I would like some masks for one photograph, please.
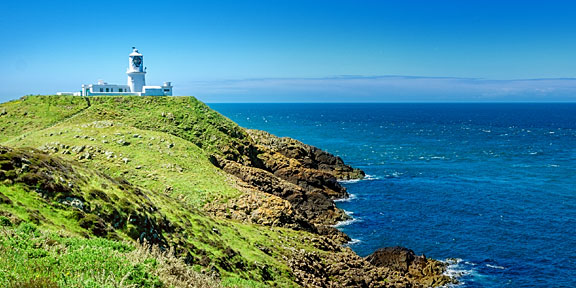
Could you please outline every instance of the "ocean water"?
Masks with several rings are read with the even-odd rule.
[[[576,104],[211,104],[210,106],[244,127],[265,130],[277,135],[292,137],[340,156],[349,164],[362,169],[369,175],[365,180],[344,182],[352,198],[336,203],[355,219],[337,226],[355,240],[348,245],[363,257],[381,247],[399,245],[409,247],[419,254],[438,259],[451,259],[450,274],[459,275],[460,287],[576,287]]]

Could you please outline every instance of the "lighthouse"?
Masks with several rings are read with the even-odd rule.
[[[127,83],[130,88],[130,92],[143,92],[143,88],[146,84],[145,79],[146,70],[143,65],[143,55],[134,47],[132,47],[133,50],[131,54],[129,54],[129,65],[127,71],[128,79],[128,83]]]
[[[75,95],[89,96],[94,95],[119,95],[158,96],[172,96],[172,91],[173,87],[170,82],[166,82],[161,86],[146,86],[145,76],[146,72],[146,69],[143,64],[143,55],[134,47],[132,47],[132,53],[129,54],[129,65],[127,71],[128,78],[127,85],[110,84],[101,80],[96,84],[83,84],[81,92],[58,92],[59,95],[66,95],[70,94]]]

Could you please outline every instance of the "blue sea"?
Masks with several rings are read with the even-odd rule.
[[[344,182],[352,198],[336,203],[353,217],[352,221],[337,225],[354,240],[348,245],[363,257],[380,247],[401,245],[432,258],[450,261],[449,272],[460,277],[460,287],[576,287],[576,104],[214,104],[210,106],[244,127],[265,130],[279,136],[292,137],[340,156],[349,164],[364,170],[368,176],[365,180]]]

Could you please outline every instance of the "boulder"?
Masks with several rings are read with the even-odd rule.
[[[387,247],[379,249],[372,254],[367,257],[366,256],[366,260],[373,265],[380,267],[387,267],[397,271],[408,272],[410,265],[413,263],[417,256],[415,254],[413,250],[403,247],[397,246],[395,247]]]
[[[395,247],[388,247],[379,249],[364,259],[374,266],[378,267],[387,268],[405,275],[404,277],[413,281],[415,287],[437,287],[445,285],[449,283],[456,284],[457,281],[444,274],[446,267],[446,263],[431,259],[427,259],[424,255],[420,256],[416,255],[413,250],[406,248],[397,246]]]

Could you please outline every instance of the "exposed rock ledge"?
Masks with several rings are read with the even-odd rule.
[[[349,248],[334,249],[323,257],[317,253],[302,251],[295,251],[293,258],[288,260],[288,264],[294,272],[298,282],[305,287],[390,287],[405,288],[436,287],[454,282],[449,277],[442,274],[445,270],[446,264],[436,260],[428,259],[424,256],[416,256],[412,250],[400,247],[382,248],[366,258],[360,257]]]
[[[258,145],[262,146],[279,153],[289,158],[298,160],[303,167],[314,169],[326,172],[341,180],[356,179],[360,179],[364,178],[365,174],[362,170],[353,168],[345,163],[340,157],[333,155],[318,148],[287,137],[278,137],[264,131],[250,129],[246,129],[247,132],[255,142]]]
[[[442,262],[415,255],[412,250],[399,247],[383,248],[366,258],[361,258],[350,249],[340,246],[351,238],[331,226],[349,218],[342,210],[337,208],[333,200],[348,197],[346,189],[339,184],[337,180],[360,179],[365,176],[364,172],[346,165],[341,158],[314,147],[289,138],[280,138],[264,131],[246,130],[253,142],[250,147],[244,147],[243,151],[248,151],[244,158],[252,161],[234,161],[235,157],[212,156],[212,162],[233,177],[232,181],[244,194],[240,197],[223,204],[211,203],[204,208],[218,217],[224,217],[269,226],[281,226],[299,230],[304,230],[318,234],[318,238],[308,239],[329,253],[316,253],[304,251],[293,251],[291,258],[286,260],[298,283],[305,287],[436,287],[452,282],[450,278],[442,274],[447,267]]]
[[[240,150],[247,151],[244,156],[252,161],[235,161],[233,157],[213,155],[211,160],[215,165],[236,178],[232,182],[244,191],[251,191],[247,194],[223,205],[213,203],[204,208],[217,216],[224,217],[261,224],[266,223],[275,226],[283,226],[332,236],[337,235],[343,243],[350,239],[330,226],[350,218],[342,210],[337,208],[333,200],[348,197],[346,189],[337,182],[341,179],[360,178],[364,177],[364,172],[347,165],[338,157],[311,146],[289,138],[280,138],[266,132],[254,130],[247,130],[252,140],[249,147],[245,147]],[[245,209],[249,206],[269,207],[270,203],[264,205],[265,199],[274,199],[277,208],[285,213],[272,213],[269,208],[267,213],[261,213],[264,209]],[[279,197],[271,198],[254,192],[255,191]],[[276,219],[270,219],[266,220],[261,217],[281,216]],[[287,202],[282,205],[280,199]]]

